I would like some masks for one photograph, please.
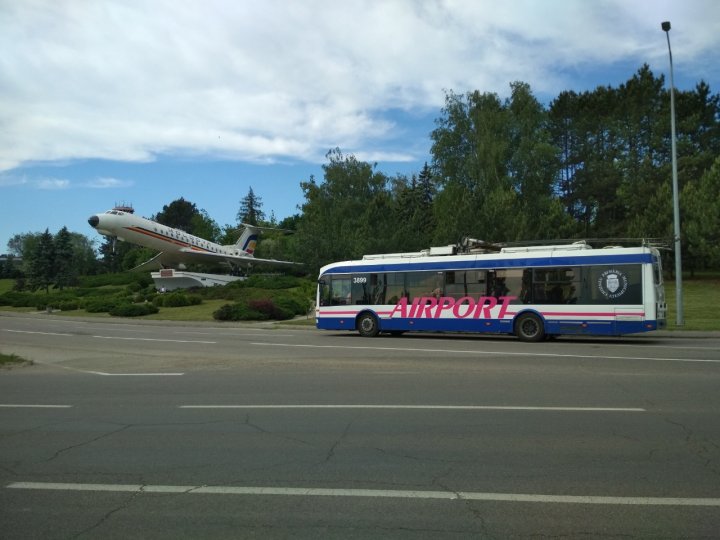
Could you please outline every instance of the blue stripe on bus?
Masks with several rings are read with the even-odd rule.
[[[496,333],[510,334],[514,332],[513,320],[507,319],[502,320],[494,319],[471,320],[463,319],[410,319],[394,318],[380,320],[381,332],[402,331]],[[623,334],[640,333],[658,329],[658,323],[654,320],[636,321],[558,320],[545,322],[545,334],[580,335],[602,335],[615,336]],[[317,319],[317,328],[325,330],[340,330],[355,331],[355,316],[345,317],[322,317]]]
[[[485,269],[502,269],[549,266],[576,266],[644,263],[652,263],[653,259],[650,253],[643,254],[605,255],[550,257],[507,259],[475,259],[448,261],[422,262],[385,263],[381,262],[365,263],[359,262],[355,264],[335,266],[326,270],[323,275],[333,274],[381,272],[404,271],[441,270]]]

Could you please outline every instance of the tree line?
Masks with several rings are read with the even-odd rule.
[[[446,93],[445,104],[431,134],[431,161],[416,176],[390,178],[336,149],[329,153],[322,182],[311,180],[301,183],[305,198],[294,239],[297,257],[303,257],[312,269],[331,261],[358,257],[368,253],[407,251],[454,243],[467,236],[495,242],[580,238],[629,239],[658,239],[672,245],[673,230],[669,94],[662,77],[655,77],[646,64],[618,88],[600,87],[583,93],[563,92],[546,107],[538,101],[527,83],[511,83],[509,97],[503,101],[494,93],[469,92],[465,94]],[[683,253],[688,269],[720,268],[720,97],[701,81],[692,91],[676,92],[677,142]]]
[[[336,148],[328,152],[322,179],[310,178],[300,182],[304,198],[298,214],[278,222],[273,215],[266,219],[261,198],[251,189],[241,201],[236,224],[220,227],[205,211],[183,198],[168,204],[154,218],[159,222],[223,244],[235,242],[239,222],[290,229],[295,233],[267,232],[257,250],[258,257],[301,261],[312,275],[324,264],[372,253],[415,251],[434,245],[452,244],[467,236],[494,242],[594,238],[663,239],[670,245],[673,236],[669,94],[662,76],[656,77],[645,64],[627,81],[617,87],[601,87],[585,92],[564,91],[546,106],[539,102],[526,82],[513,82],[506,100],[493,93],[448,91],[431,137],[430,161],[416,174],[390,176]],[[720,98],[702,80],[692,91],[676,91],[677,142],[683,254],[689,269],[720,268]],[[129,268],[151,257],[140,249],[107,240],[100,248],[99,271],[114,271]]]

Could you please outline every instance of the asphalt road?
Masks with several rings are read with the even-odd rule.
[[[0,538],[536,538],[720,538],[720,334],[661,334],[619,339],[564,339],[528,345],[509,337],[425,335],[363,339],[354,334],[257,325],[182,324],[73,319],[41,314],[0,315],[0,351],[33,359],[35,365],[0,371]]]

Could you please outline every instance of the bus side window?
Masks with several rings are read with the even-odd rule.
[[[505,269],[503,270],[497,270],[493,272],[488,272],[488,295],[497,298],[508,296],[515,297],[509,302],[512,304],[522,303],[524,293],[523,284],[529,280],[530,269]]]
[[[556,268],[550,268],[534,269],[533,274],[533,302],[539,304],[568,304],[577,303],[578,290],[582,287],[580,278],[581,272],[579,267],[558,267]]]
[[[347,305],[351,303],[351,277],[334,277],[332,281],[332,294],[331,305]]]
[[[456,271],[449,271],[445,272],[445,288],[444,295],[455,299],[459,299],[468,296],[475,298],[486,295],[487,289],[486,271],[482,270],[458,270]]]
[[[371,288],[371,294],[370,303],[374,305],[380,305],[385,304],[385,294],[386,290],[385,275],[383,274],[371,274],[370,276],[371,280],[370,284]]]
[[[424,271],[418,272],[408,272],[405,277],[408,301],[411,301],[416,298],[431,297],[439,298],[442,294],[443,278],[442,272]]]
[[[405,296],[405,288],[404,279],[405,277],[403,272],[398,272],[394,273],[386,273],[385,299],[385,303],[393,305],[397,303],[399,299]]]
[[[372,275],[368,274],[355,274],[352,278],[352,301],[348,303],[363,305],[372,304],[371,296],[372,280]]]

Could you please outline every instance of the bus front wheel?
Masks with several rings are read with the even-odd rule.
[[[359,334],[363,337],[374,337],[378,335],[379,331],[379,327],[377,319],[373,314],[369,313],[363,313],[358,319],[357,323],[357,327]]]
[[[515,329],[515,333],[520,340],[528,342],[534,342],[541,341],[545,335],[543,323],[539,316],[532,313],[527,313],[520,316],[516,322]]]

